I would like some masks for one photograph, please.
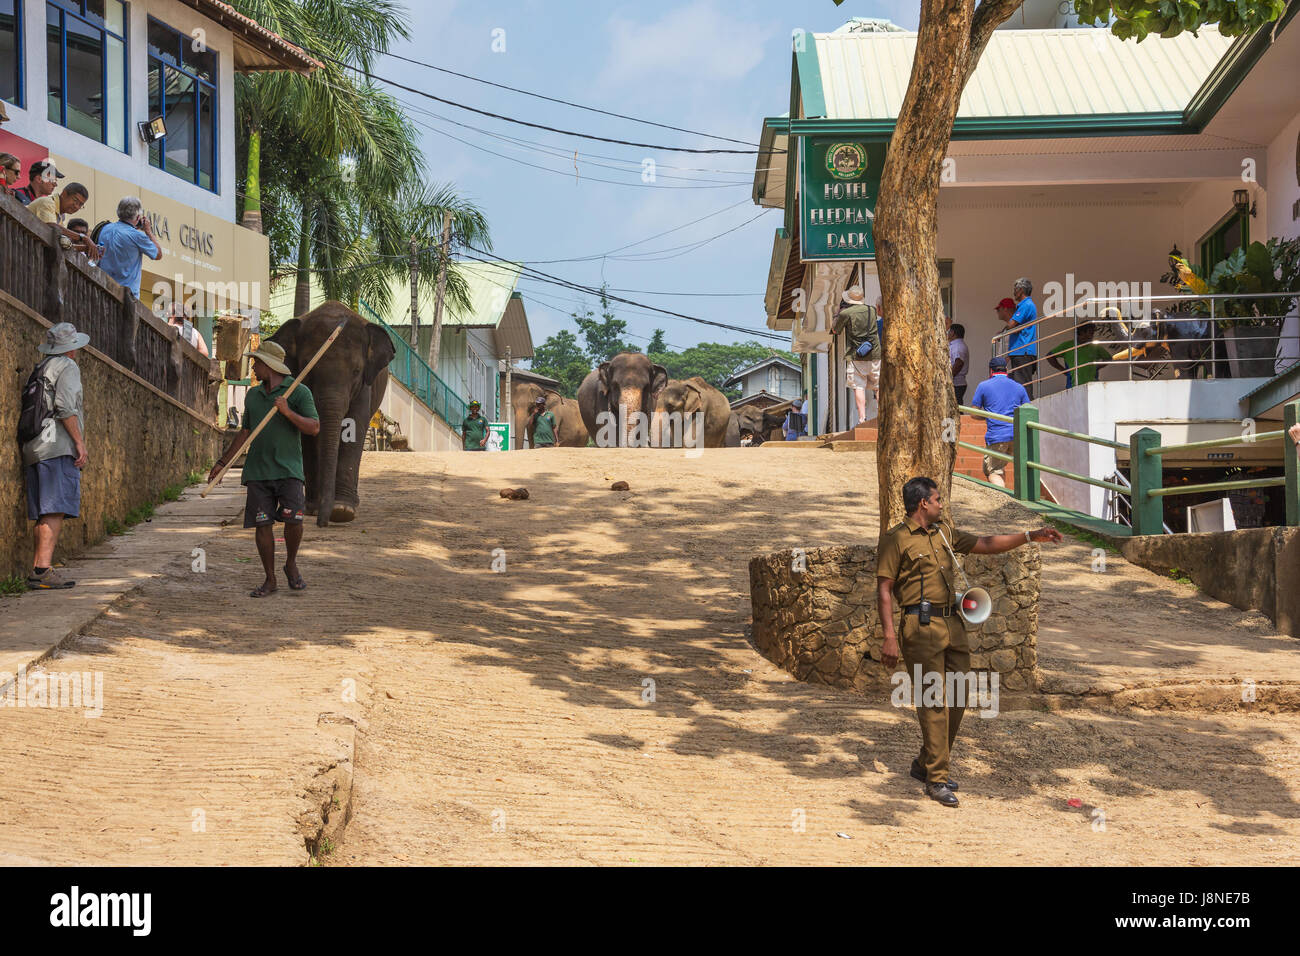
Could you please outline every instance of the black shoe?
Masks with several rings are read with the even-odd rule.
[[[911,776],[921,782],[926,783],[927,779],[923,769],[918,760],[914,760],[911,766],[910,773]],[[955,792],[959,789],[959,785],[950,779],[945,784],[948,789]]]
[[[959,802],[957,796],[944,784],[927,784],[925,788],[926,795],[945,806],[954,808],[959,806]]]

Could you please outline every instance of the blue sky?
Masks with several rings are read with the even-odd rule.
[[[420,125],[430,179],[449,182],[483,209],[491,225],[495,253],[578,283],[630,290],[619,295],[675,311],[757,330],[764,329],[763,292],[778,211],[761,212],[750,200],[754,155],[688,154],[580,140],[479,116],[402,91],[393,91]],[[875,0],[835,6],[830,0],[767,0],[665,4],[517,0],[487,4],[460,0],[408,1],[412,40],[393,47],[395,53],[481,78],[610,111],[757,144],[762,118],[788,109],[791,31],[830,31],[852,16],[883,17],[915,30],[916,0]],[[456,102],[542,124],[645,144],[745,149],[749,146],[690,136],[549,103],[383,57],[375,73]],[[656,326],[664,328],[669,345],[684,348],[701,341],[737,341],[746,336],[694,323],[642,314],[621,306],[616,310],[643,349]],[[580,296],[547,284],[521,282],[535,343],[574,323],[566,317]],[[543,146],[509,142],[449,123],[448,119]],[[655,161],[656,183],[642,185],[642,163]],[[600,256],[635,242],[613,257],[648,252],[642,261]],[[707,216],[701,223],[645,242],[639,241]],[[653,292],[747,294],[742,296],[658,295]],[[697,248],[683,247],[735,229]],[[539,262],[588,257],[587,261]]]

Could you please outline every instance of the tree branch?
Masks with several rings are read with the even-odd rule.
[[[1022,6],[1024,0],[981,0],[972,18],[970,30],[970,40],[964,74],[963,87],[978,64],[992,32]]]

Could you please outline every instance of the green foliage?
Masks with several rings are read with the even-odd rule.
[[[25,579],[19,575],[13,575],[0,580],[0,595],[15,595],[24,593],[26,589]]]
[[[668,351],[665,341],[665,336],[664,329],[655,329],[647,349],[647,353],[662,353]]]
[[[1174,567],[1169,570],[1168,575],[1171,579],[1178,583],[1192,585],[1194,582],[1188,573],[1179,568]]]
[[[583,379],[592,368],[592,364],[579,345],[573,331],[561,330],[536,347],[531,364],[531,371],[556,379],[560,384],[559,390],[564,396],[574,398]]]
[[[725,386],[726,381],[739,370],[774,355],[799,363],[791,353],[778,350],[754,341],[736,344],[722,343],[701,343],[678,353],[668,352],[650,353],[652,360],[665,366],[671,379],[683,379],[698,375],[720,390],[731,400],[742,397],[738,386]]]
[[[1208,275],[1198,266],[1178,261],[1195,276],[1180,284],[1182,291],[1197,294],[1260,294],[1300,291],[1300,239],[1271,238],[1266,243],[1257,241],[1236,250],[1210,269]],[[1269,297],[1216,300],[1213,314],[1229,319],[1220,326],[1260,324],[1260,317],[1280,317],[1289,313],[1297,297],[1281,295],[1276,298]],[[1193,310],[1198,314],[1209,315],[1209,303],[1193,304]]]
[[[1213,24],[1226,36],[1239,36],[1276,19],[1284,12],[1288,0],[1074,0],[1074,6],[1081,22],[1089,25],[1110,23],[1110,29],[1117,37],[1140,41],[1153,34],[1170,39],[1185,32],[1195,33],[1202,26]]]
[[[621,352],[640,352],[640,348],[627,342],[624,338],[628,322],[615,318],[604,284],[600,291],[601,319],[597,320],[589,307],[581,314],[575,312],[571,314],[586,344],[586,353],[593,366],[604,362]]]

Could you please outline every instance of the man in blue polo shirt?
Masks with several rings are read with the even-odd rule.
[[[1031,401],[1027,391],[1020,383],[1010,378],[1007,373],[1007,360],[1001,356],[990,359],[990,377],[978,385],[971,403],[972,407],[1002,415],[1013,416],[1016,408]],[[986,447],[993,451],[1013,455],[1014,424],[990,418],[986,420]],[[985,454],[983,461],[983,470],[986,478],[995,485],[1005,487],[1004,472],[1007,462]]]
[[[1008,358],[1011,378],[1025,386],[1032,399],[1032,381],[1036,373],[1038,327],[1034,324],[1038,317],[1037,308],[1031,297],[1033,288],[1031,280],[1023,277],[1014,281],[1013,288],[1015,310],[1009,318],[1003,318],[1008,330],[1014,332],[1009,338]]]

